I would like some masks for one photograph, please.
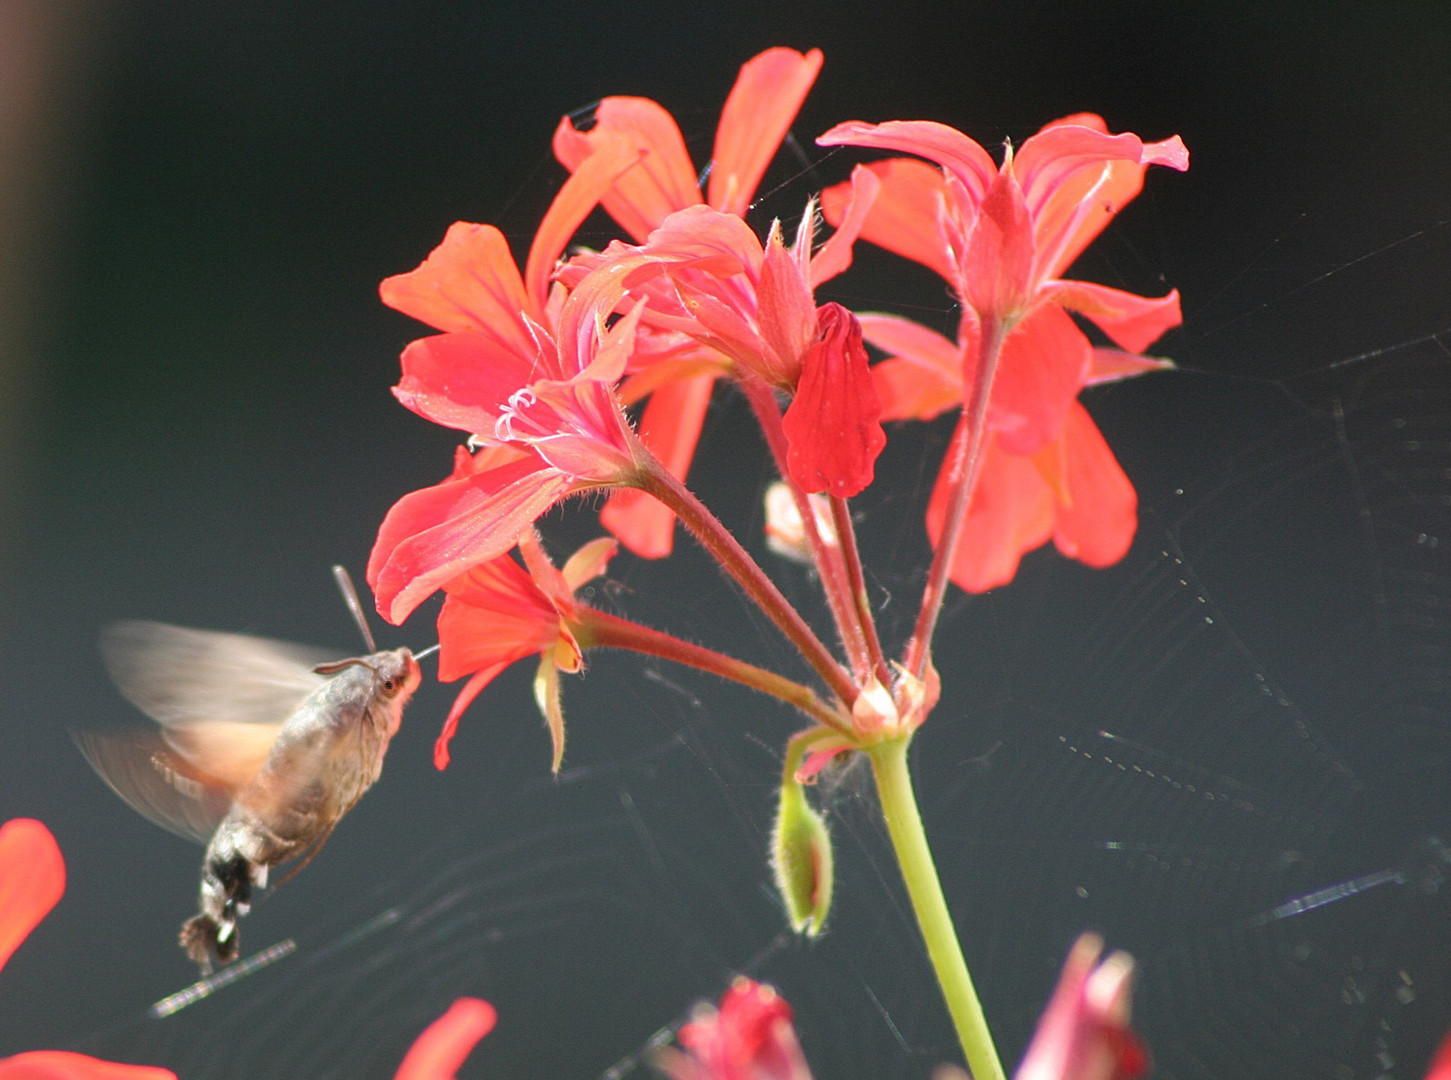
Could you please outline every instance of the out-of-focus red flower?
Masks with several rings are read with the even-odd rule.
[[[479,1041],[494,1028],[497,1018],[495,1007],[480,999],[466,997],[457,999],[447,1012],[429,1025],[414,1042],[395,1075],[395,1080],[452,1080],[457,1070]]]
[[[1009,581],[1022,553],[1054,537],[1065,551],[1092,565],[1108,565],[1126,552],[1137,520],[1131,500],[1125,517],[1124,480],[1095,430],[1089,437],[1074,400],[1084,385],[1167,366],[1137,354],[1181,320],[1177,290],[1157,300],[1059,276],[1137,192],[1151,163],[1186,169],[1189,157],[1178,137],[1147,145],[1131,134],[1110,135],[1101,117],[1082,113],[1049,124],[997,167],[980,145],[952,128],[929,122],[839,125],[817,140],[824,145],[856,145],[908,151],[936,163],[897,158],[867,165],[882,185],[861,226],[861,237],[928,266],[948,280],[963,306],[955,342],[895,316],[862,316],[864,337],[891,355],[874,369],[887,418],[928,418],[959,404],[976,368],[985,323],[1007,329],[989,405],[988,427],[993,436],[983,465],[1030,479],[1029,491],[1013,494],[1000,474],[994,521],[973,526],[972,555],[958,554],[952,577],[963,588],[979,590]],[[1069,492],[1048,478],[1057,500],[1045,497],[1042,463],[1017,460],[1042,453],[1056,460],[1056,476],[1073,470],[1100,481],[1101,500],[1088,506],[1060,501]],[[846,221],[854,204],[846,184],[822,193],[828,221]],[[1068,312],[1087,317],[1121,347],[1095,349]],[[1056,528],[1054,503],[1060,511],[1073,504],[1079,518],[1070,529]],[[1072,460],[1079,449],[1096,457],[1079,465]],[[985,471],[979,473],[979,487],[996,483]]]
[[[0,830],[0,970],[4,967],[16,949],[62,897],[65,887],[65,869],[63,857],[52,835],[42,822],[24,818],[8,821]]]
[[[1448,1032],[1439,1047],[1428,1069],[1425,1080],[1451,1080],[1451,1032]]]
[[[1118,951],[1099,963],[1104,943],[1096,935],[1086,934],[1079,938],[1070,952],[1053,995],[1038,1024],[1034,1037],[1015,1075],[1015,1080],[1133,1080],[1148,1073],[1149,1059],[1144,1046],[1129,1026],[1134,963],[1128,955]]]
[[[564,748],[564,722],[560,699],[558,672],[578,672],[583,666],[583,652],[569,624],[578,609],[574,594],[583,584],[603,574],[618,545],[606,537],[584,545],[559,569],[548,560],[532,528],[520,536],[519,547],[525,563],[523,567],[507,553],[470,569],[444,586],[447,597],[439,616],[439,679],[447,683],[471,674],[450,711],[434,748],[435,767],[445,769],[450,761],[449,745],[462,714],[488,683],[515,661],[535,654],[540,657],[534,692],[553,739],[553,769],[558,772]]]
[[[427,596],[469,567],[507,552],[523,529],[556,502],[578,492],[629,483],[637,473],[639,448],[614,388],[633,348],[639,312],[629,313],[606,329],[605,318],[621,299],[617,284],[604,275],[566,297],[562,286],[550,291],[549,277],[566,240],[616,176],[636,160],[636,150],[618,139],[603,146],[564,186],[541,223],[522,279],[502,235],[491,226],[456,223],[429,258],[413,272],[384,280],[381,291],[386,303],[445,332],[412,342],[402,354],[403,376],[394,393],[408,408],[437,423],[465,431],[487,448],[473,459],[461,454],[448,481],[405,496],[388,512],[370,557],[367,578],[383,617],[398,624]]]
[[[818,49],[803,53],[787,48],[770,48],[744,64],[721,114],[704,193],[678,127],[669,112],[651,99],[607,96],[593,112],[594,127],[581,132],[567,116],[561,121],[554,138],[555,156],[572,171],[582,168],[587,160],[613,139],[625,138],[640,151],[639,165],[619,175],[600,203],[638,244],[643,242],[671,213],[702,204],[736,218],[745,215],[763,175],[795,118],[820,69],[823,57]],[[700,433],[714,381],[722,371],[722,360],[709,347],[690,338],[651,332],[659,340],[652,349],[642,350],[621,392],[627,403],[650,396],[638,426],[641,439],[679,479],[685,480]],[[635,491],[622,489],[612,493],[600,519],[632,552],[647,557],[662,557],[672,551],[674,516],[667,508]]]
[[[691,1020],[680,1029],[678,1040],[685,1050],[662,1050],[656,1062],[673,1080],[812,1080],[793,1026],[791,1007],[770,987],[742,977],[735,980],[722,999],[718,1009],[702,1006]]]
[[[62,897],[65,886],[65,861],[53,836],[43,823],[32,819],[13,819],[0,828],[0,969],[4,966],[15,950]],[[0,1080],[176,1080],[175,1074],[163,1068],[109,1062],[72,1052],[43,1050],[22,1053],[0,1060]]]

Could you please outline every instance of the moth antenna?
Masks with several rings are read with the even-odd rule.
[[[418,652],[414,653],[414,660],[420,660],[438,651],[441,647],[441,643],[436,643]]]
[[[339,564],[332,567],[333,576],[337,585],[370,653],[377,651],[377,647],[351,576],[344,566]]]

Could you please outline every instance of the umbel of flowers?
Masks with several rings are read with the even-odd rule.
[[[460,432],[461,444],[446,479],[400,498],[382,523],[367,571],[380,613],[397,623],[442,589],[440,678],[466,680],[438,740],[436,764],[449,764],[449,740],[470,703],[512,662],[536,658],[536,692],[558,769],[565,743],[562,673],[580,673],[590,648],[628,648],[728,677],[788,703],[804,720],[787,748],[771,856],[788,917],[798,932],[819,933],[832,898],[830,832],[805,791],[827,761],[841,754],[866,754],[910,899],[972,1073],[980,1080],[1003,1076],[931,859],[907,768],[906,748],[942,692],[931,645],[949,582],[975,592],[1008,584],[1024,553],[1047,543],[1093,568],[1114,564],[1129,549],[1136,527],[1136,493],[1079,397],[1086,388],[1169,366],[1144,351],[1181,320],[1177,292],[1151,299],[1062,275],[1142,187],[1150,165],[1187,169],[1187,152],[1177,137],[1147,143],[1087,113],[1060,118],[996,159],[964,133],[933,121],[841,122],[816,142],[905,155],[860,163],[843,182],[805,200],[795,225],[746,220],[759,185],[822,66],[821,53],[774,48],[747,62],[724,104],[710,160],[693,163],[671,114],[648,98],[605,97],[586,129],[566,117],[554,133],[554,154],[568,172],[521,265],[493,225],[457,223],[418,268],[383,282],[383,301],[438,331],[406,346],[395,396],[420,416]],[[679,520],[808,663],[816,678],[808,684],[590,606],[577,594],[623,547],[639,558],[670,554]],[[877,629],[848,501],[874,482],[888,422],[929,419],[953,414],[956,427],[923,518],[933,552],[911,637],[890,652]],[[748,402],[778,472],[767,525],[774,546],[813,563],[839,647],[825,643],[687,483],[710,397],[724,383]],[[819,291],[849,268],[859,240],[931,267],[957,299],[954,336],[890,314],[851,310]],[[614,538],[592,542],[556,567],[534,527],[550,507],[585,492],[604,492],[600,523]],[[570,249],[575,229],[600,207],[623,234],[600,250]],[[1025,1063],[1023,1076],[1128,1075],[1128,1066],[1081,1074],[1041,1056]],[[704,1033],[672,1072],[703,1076]],[[805,1076],[784,1049],[785,1072]]]

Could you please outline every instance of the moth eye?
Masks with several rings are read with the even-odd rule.
[[[399,685],[398,680],[391,678],[387,678],[383,684],[383,692],[390,696],[397,692]]]

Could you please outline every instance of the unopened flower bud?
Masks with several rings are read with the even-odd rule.
[[[833,857],[829,832],[822,817],[810,807],[801,784],[788,778],[782,786],[772,841],[772,866],[778,890],[785,904],[792,930],[813,937],[821,932],[830,908],[834,878]]]
[[[769,485],[765,494],[765,534],[768,547],[775,553],[791,560],[810,564],[813,559],[802,516],[788,486],[779,480]],[[826,501],[821,495],[807,495],[813,513],[818,534],[826,547],[836,547],[839,543]]]

